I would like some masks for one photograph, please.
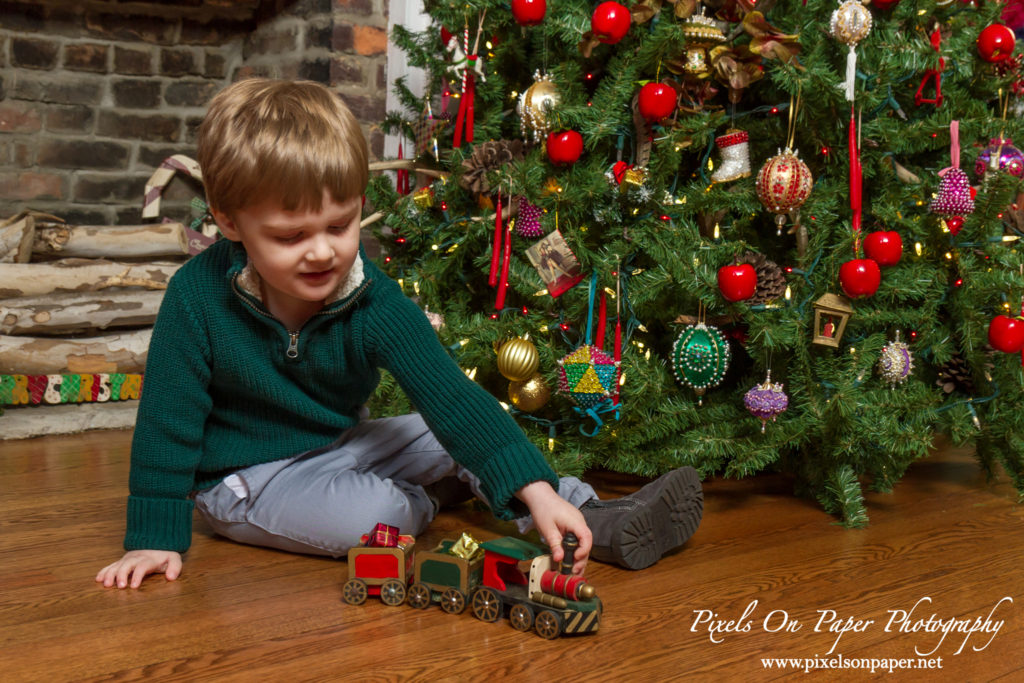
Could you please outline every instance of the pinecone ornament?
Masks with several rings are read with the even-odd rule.
[[[497,170],[510,163],[524,159],[525,145],[519,140],[491,140],[475,146],[471,156],[462,162],[462,174],[458,181],[462,188],[476,193],[488,193],[491,189],[487,176],[488,172]]]
[[[937,374],[936,385],[940,387],[945,394],[958,392],[969,396],[975,394],[975,387],[970,366],[966,359],[957,351],[948,361],[938,368]]]
[[[741,256],[739,262],[751,264],[756,271],[757,279],[757,286],[754,295],[746,301],[751,305],[768,303],[784,296],[787,284],[783,271],[777,264],[767,258],[764,254],[748,251]]]

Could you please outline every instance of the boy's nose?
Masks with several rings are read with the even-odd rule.
[[[314,262],[325,262],[330,260],[334,255],[334,249],[327,237],[322,235],[317,237],[311,242],[309,250],[306,256],[307,260]]]

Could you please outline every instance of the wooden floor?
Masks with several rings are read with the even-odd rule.
[[[836,660],[893,659],[917,664],[918,654],[941,658],[941,669],[896,671],[896,680],[1024,681],[1024,509],[1005,477],[989,483],[968,452],[946,449],[917,464],[892,494],[868,496],[871,527],[852,531],[837,526],[814,503],[794,498],[784,476],[707,481],[705,522],[684,549],[647,570],[633,573],[592,562],[588,574],[606,609],[598,634],[550,641],[465,615],[387,607],[374,600],[355,608],[340,601],[346,563],[241,546],[213,536],[199,523],[179,581],[149,578],[139,591],[104,589],[92,581],[99,568],[120,556],[130,433],[98,432],[82,435],[0,443],[0,681],[136,680],[396,680],[663,681],[675,679],[757,681],[806,676],[795,669],[765,668],[763,658]],[[469,506],[443,515],[419,541],[422,548],[467,529],[481,540],[512,532]],[[593,477],[601,494],[624,494],[643,483],[621,475]],[[814,680],[864,680],[877,677],[861,668],[818,670]],[[989,628],[988,633],[933,632],[948,624]],[[727,623],[728,631],[708,632],[708,615]],[[912,612],[905,622],[887,624],[899,611]]]

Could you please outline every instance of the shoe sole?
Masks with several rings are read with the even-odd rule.
[[[630,569],[642,569],[653,565],[668,552],[683,545],[693,534],[699,526],[703,511],[703,493],[699,475],[693,468],[685,467],[674,471],[665,476],[653,502],[638,508],[623,523],[621,530],[612,541],[612,553],[619,564]]]

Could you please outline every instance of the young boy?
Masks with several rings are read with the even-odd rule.
[[[357,121],[337,97],[320,84],[252,79],[233,84],[214,98],[199,131],[198,154],[211,211],[225,238],[185,264],[170,282],[154,329],[132,450],[124,557],[99,571],[96,580],[106,586],[137,588],[150,572],[176,580],[191,539],[193,506],[217,533],[237,541],[304,553],[341,556],[379,521],[418,535],[433,518],[454,482],[464,484],[502,519],[516,519],[522,532],[534,525],[560,562],[562,535],[573,531],[581,542],[574,556],[574,571],[580,574],[593,547],[593,557],[635,568],[647,566],[686,541],[700,523],[703,501],[699,478],[690,467],[670,472],[630,497],[598,502],[592,488],[576,478],[559,478],[493,397],[467,378],[442,347],[421,310],[361,252],[359,240],[362,198],[368,179],[368,151]],[[366,421],[360,410],[379,380],[378,367],[392,372],[420,413],[397,418]]]

